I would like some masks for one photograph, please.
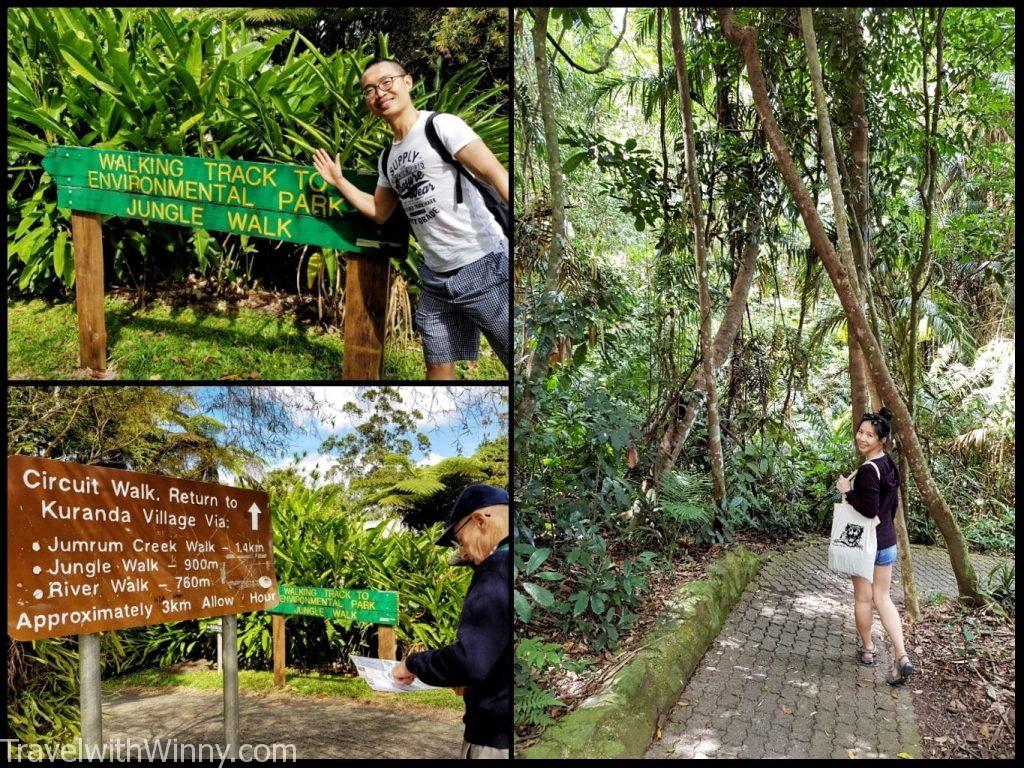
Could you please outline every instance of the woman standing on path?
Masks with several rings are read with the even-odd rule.
[[[865,458],[852,482],[843,476],[836,481],[837,488],[846,495],[846,501],[861,514],[867,517],[878,517],[880,522],[877,528],[877,550],[872,583],[859,576],[852,576],[855,596],[855,621],[861,644],[858,654],[861,664],[874,665],[877,651],[871,640],[872,604],[876,609],[893,646],[894,659],[891,676],[886,679],[890,685],[903,685],[914,669],[905,650],[901,619],[889,595],[892,573],[892,563],[898,558],[894,522],[900,479],[898,468],[884,449],[890,430],[891,413],[884,407],[877,413],[866,413],[862,418],[855,438],[857,449]]]

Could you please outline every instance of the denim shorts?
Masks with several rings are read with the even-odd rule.
[[[415,325],[421,335],[426,363],[434,364],[448,363],[460,360],[477,360],[480,336],[482,332],[507,370],[511,368],[511,333],[509,309],[509,258],[506,252],[494,251],[452,272],[435,273],[424,264],[420,267],[421,295],[415,315]]]
[[[883,549],[878,549],[876,554],[875,565],[878,566],[884,566],[891,565],[896,561],[898,552],[897,545],[893,545]]]

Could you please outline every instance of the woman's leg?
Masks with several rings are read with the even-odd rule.
[[[900,656],[905,653],[904,641],[900,616],[889,594],[892,574],[892,565],[883,566],[875,565],[872,588],[873,602],[893,646],[894,656],[894,664],[898,664]]]
[[[871,648],[872,606],[873,602],[872,589],[872,584],[862,577],[852,575],[855,597],[855,621],[862,648]],[[864,654],[864,660],[868,661],[872,658],[871,654]]]

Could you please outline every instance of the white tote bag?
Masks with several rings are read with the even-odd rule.
[[[877,549],[877,541],[876,528],[880,521],[878,517],[869,518],[856,511],[846,500],[846,494],[843,494],[841,502],[834,504],[834,510],[828,555],[828,565],[830,569],[844,574],[860,576],[872,582]],[[880,477],[880,471],[874,463],[869,461],[872,466]],[[855,473],[850,478],[852,484]]]

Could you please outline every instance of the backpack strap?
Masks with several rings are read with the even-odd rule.
[[[429,144],[441,157],[447,163],[454,167],[457,175],[455,187],[455,201],[457,206],[463,202],[462,181],[465,170],[460,162],[455,159],[440,139],[433,121],[439,113],[435,112],[428,116],[425,126],[425,134]]]
[[[393,145],[389,142],[384,149],[381,155],[381,172],[385,179],[391,184],[387,170],[387,166],[391,150]]]
[[[455,199],[456,206],[463,203],[462,179],[465,179],[475,187],[480,194],[484,204],[504,233],[506,238],[510,237],[511,231],[510,213],[508,207],[498,196],[497,192],[488,184],[478,179],[464,167],[462,163],[452,156],[441,140],[434,125],[434,119],[439,113],[434,112],[428,116],[425,126],[425,135],[430,145],[442,159],[456,170]]]

